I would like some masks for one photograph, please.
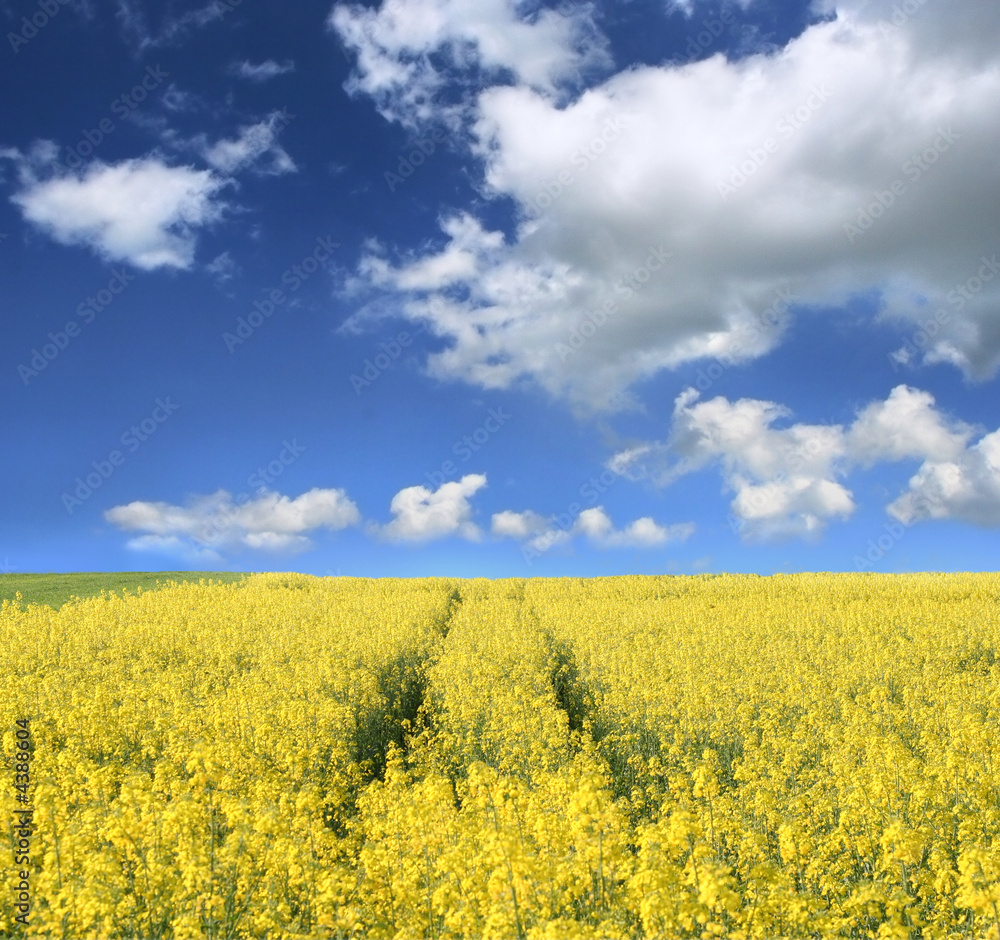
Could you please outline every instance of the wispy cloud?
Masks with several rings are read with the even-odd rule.
[[[217,256],[205,266],[205,270],[220,283],[225,283],[241,272],[241,268],[228,251],[226,251]]]
[[[258,63],[253,63],[248,60],[233,64],[230,68],[231,73],[241,78],[257,83],[263,83],[281,75],[295,71],[295,62],[289,59],[283,63],[279,63],[271,59]]]
[[[170,45],[180,41],[190,32],[204,27],[222,19],[239,5],[220,0],[214,0],[196,9],[177,14],[170,10],[163,14],[154,26],[148,10],[137,0],[118,0],[117,15],[126,36],[139,52],[151,48]]]
[[[288,125],[292,117],[285,111],[275,111],[263,120],[251,125],[242,126],[237,137],[218,141],[210,145],[202,136],[201,150],[207,162],[221,172],[231,174],[250,168],[263,175],[280,175],[297,171],[295,163],[277,140],[279,132]]]

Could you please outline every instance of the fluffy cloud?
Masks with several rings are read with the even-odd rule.
[[[21,162],[21,189],[12,197],[25,219],[64,245],[85,245],[110,261],[126,261],[145,271],[163,267],[187,269],[192,265],[198,230],[220,219],[226,207],[218,195],[228,183],[211,172],[184,166],[172,167],[153,156],[109,165],[97,160],[78,172],[40,179],[25,161]]]
[[[858,463],[868,466],[880,461],[895,461],[910,458],[939,462],[957,458],[965,449],[975,429],[963,422],[948,420],[935,409],[933,396],[928,393],[903,386],[894,388],[885,402],[872,403],[861,411],[851,427],[847,440],[847,446]]]
[[[992,376],[1000,365],[1000,280],[989,264],[1000,206],[1000,166],[993,156],[1000,129],[1000,12],[976,3],[957,10],[931,3],[893,21],[893,3],[852,1],[829,6],[836,18],[813,24],[779,51],[731,61],[720,55],[687,64],[629,68],[563,103],[509,58],[515,84],[495,85],[480,92],[466,142],[481,161],[485,192],[514,200],[521,221],[512,238],[479,227],[469,243],[473,220],[449,221],[443,244],[395,262],[376,255],[361,267],[380,276],[370,286],[393,291],[404,315],[425,322],[448,346],[428,360],[431,373],[495,389],[528,378],[584,411],[610,410],[625,401],[620,394],[637,380],[701,357],[751,360],[779,344],[790,305],[835,305],[872,290],[882,292],[884,316],[910,334],[937,310],[948,314],[913,361],[948,361],[976,380]],[[361,51],[353,87],[372,95],[384,113],[406,112],[426,121],[440,116],[428,94],[417,108],[408,96],[424,87],[422,51],[464,34],[470,5],[428,0],[368,11],[338,6],[332,22]],[[425,276],[433,270],[447,271],[447,284]]]
[[[507,510],[493,515],[492,520],[492,531],[495,536],[512,538],[520,540],[527,540],[544,532],[548,529],[548,520],[539,514],[529,511],[519,513]]]
[[[604,42],[594,29],[590,5],[582,3],[565,12],[548,9],[537,10],[529,20],[520,15],[516,0],[385,0],[378,9],[338,3],[328,21],[343,43],[357,55],[357,68],[346,86],[351,93],[371,95],[386,118],[410,125],[444,115],[440,93],[451,83],[479,72],[494,76],[511,74],[516,81],[553,97],[561,87],[577,79],[583,71],[608,63]],[[448,62],[447,70],[435,64],[435,60]]]
[[[423,485],[405,488],[394,495],[390,508],[395,518],[385,526],[372,525],[369,530],[378,537],[397,542],[422,542],[452,536],[456,536],[475,541],[481,537],[480,529],[471,521],[472,509],[469,500],[474,494],[487,485],[486,475],[468,474],[458,481],[446,482],[433,492]]]
[[[925,519],[955,519],[978,526],[989,527],[1000,527],[1000,429],[984,437],[975,445],[959,454],[952,460],[925,462],[909,483],[908,490],[887,508],[894,518],[907,525]]]
[[[145,533],[128,541],[129,548],[176,553],[182,546],[186,552],[211,552],[236,547],[275,552],[303,551],[313,546],[306,533],[323,528],[335,531],[360,523],[360,513],[343,490],[315,488],[293,499],[278,493],[262,490],[249,500],[234,501],[228,492],[221,490],[211,495],[195,498],[183,507],[161,502],[138,501],[112,508],[105,513],[105,519],[124,531]]]
[[[492,516],[492,534],[498,538],[510,538],[522,542],[530,551],[541,552],[572,539],[572,526],[562,527],[555,524],[557,520],[544,517],[532,511],[517,512],[506,510]]]
[[[531,557],[568,542],[578,535],[586,537],[591,544],[600,548],[614,548],[625,547],[648,548],[660,547],[671,541],[684,541],[694,532],[694,525],[689,523],[662,526],[649,517],[642,517],[621,530],[615,530],[611,519],[600,505],[583,511],[572,521],[556,517],[544,517],[532,511],[519,512],[507,511],[494,514],[492,518],[492,534],[498,538],[510,538],[522,542],[526,556]]]
[[[640,547],[645,548],[660,547],[670,541],[687,539],[693,532],[695,527],[691,524],[679,524],[667,527],[661,526],[650,517],[643,517],[634,521],[623,530],[615,530],[611,520],[602,507],[598,506],[581,512],[576,523],[575,529],[588,538],[594,544],[600,547]]]
[[[731,402],[721,396],[702,403],[697,392],[689,388],[676,399],[670,436],[665,442],[640,443],[615,455],[607,464],[615,472],[634,479],[643,478],[663,486],[714,463],[720,467],[727,488],[735,494],[730,506],[736,526],[747,541],[818,534],[832,518],[847,518],[856,509],[853,495],[840,480],[855,468],[909,459],[923,462],[908,491],[888,509],[900,520],[950,517],[1000,521],[1000,466],[993,434],[984,438],[973,449],[967,446],[976,429],[939,412],[931,394],[902,385],[894,388],[885,402],[873,402],[860,411],[851,426],[797,424],[777,429],[773,424],[790,416],[789,410],[773,402],[748,399]]]
[[[236,137],[209,143],[204,134],[182,143],[172,134],[165,135],[174,145],[198,152],[213,169],[199,170],[189,166],[171,166],[155,155],[109,164],[96,160],[73,172],[57,166],[58,148],[52,141],[37,141],[26,154],[11,148],[0,148],[0,157],[14,162],[20,187],[11,198],[26,220],[62,244],[87,246],[109,261],[126,261],[145,271],[165,267],[189,269],[193,263],[199,229],[221,220],[229,206],[219,197],[222,190],[233,183],[231,175],[247,169],[261,175],[278,175],[297,171],[294,162],[278,141],[278,134],[294,116],[276,111],[258,123],[241,127]]]
[[[609,461],[609,468],[628,476],[647,476],[657,485],[668,485],[679,477],[719,462],[728,488],[736,493],[730,509],[742,523],[744,538],[761,539],[818,532],[828,518],[848,516],[855,507],[850,493],[835,479],[847,455],[842,427],[798,424],[778,430],[771,425],[789,415],[788,410],[772,402],[747,399],[731,402],[721,397],[699,403],[697,391],[688,388],[675,402],[671,435],[666,443],[640,445],[617,455]]]

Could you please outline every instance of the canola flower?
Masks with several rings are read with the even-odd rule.
[[[73,601],[60,609],[4,603],[0,611],[1,800],[13,803],[17,720],[31,720],[31,913],[27,929],[16,921],[14,836],[0,837],[0,936],[40,938],[520,938],[731,938],[737,940],[792,938],[1000,938],[1000,576],[994,574],[717,576],[574,579],[328,579],[284,574],[252,576],[240,584],[180,584],[160,591]]]

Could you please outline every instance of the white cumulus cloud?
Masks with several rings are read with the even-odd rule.
[[[742,535],[747,541],[820,534],[830,520],[848,518],[856,508],[853,494],[842,481],[856,468],[904,460],[922,461],[922,466],[910,484],[911,492],[895,502],[889,512],[916,517],[921,506],[925,517],[962,516],[963,500],[979,508],[967,510],[980,518],[993,518],[983,508],[994,499],[995,474],[984,457],[991,447],[989,436],[971,449],[966,448],[976,429],[942,413],[929,393],[902,385],[893,389],[885,401],[868,404],[849,426],[797,423],[775,428],[775,424],[791,416],[790,410],[773,402],[749,399],[732,402],[721,396],[701,402],[697,391],[689,388],[676,398],[671,432],[666,441],[638,443],[610,458],[608,468],[626,477],[648,479],[663,487],[683,476],[715,464],[721,471],[727,489],[735,494],[729,507]],[[943,499],[944,479],[964,479],[952,504]],[[935,509],[928,508],[932,493]]]
[[[909,482],[908,489],[887,508],[894,518],[907,525],[926,519],[954,519],[981,527],[1000,527],[1000,429],[983,437],[980,441],[949,460],[925,462]]]
[[[993,376],[1000,365],[1000,280],[987,265],[1000,213],[1000,166],[994,154],[1000,130],[1000,6],[928,3],[896,25],[891,1],[829,3],[834,18],[813,24],[781,49],[733,60],[717,55],[695,63],[629,67],[563,102],[511,55],[496,53],[511,73],[478,92],[474,119],[454,132],[480,162],[484,193],[514,202],[520,224],[508,238],[455,212],[446,222],[443,242],[395,261],[374,255],[360,264],[373,292],[391,290],[403,315],[426,323],[447,346],[428,360],[432,375],[502,389],[526,378],[583,411],[612,410],[629,402],[623,394],[636,381],[700,358],[754,359],[780,344],[790,311],[840,305],[856,294],[881,293],[884,317],[909,334],[938,309],[949,313],[914,363],[948,361],[976,380]],[[377,10],[337,6],[332,21],[348,42],[361,50],[353,88],[372,96],[383,113],[430,121],[445,114],[427,89],[428,49],[462,49],[450,37],[469,36],[470,68],[480,62],[479,19],[514,8],[497,0],[471,15],[471,3],[426,0],[385,4]],[[551,48],[574,49],[562,39]]]
[[[487,485],[487,476],[480,474],[467,474],[457,481],[446,482],[433,491],[424,486],[413,486],[402,489],[393,497],[390,508],[394,518],[386,525],[372,525],[369,530],[378,537],[395,542],[421,542],[453,536],[475,541],[481,537],[481,532],[472,520],[470,497]]]
[[[965,449],[967,443],[975,429],[963,422],[947,420],[934,406],[935,400],[929,393],[904,386],[898,386],[892,390],[886,401],[872,403],[860,412],[850,429],[847,444],[856,461],[867,467],[881,461],[896,461],[908,458],[943,461],[958,457]]]
[[[593,545],[600,548],[619,548],[623,547],[650,548],[660,547],[672,541],[684,541],[694,532],[694,524],[686,523],[664,526],[656,522],[650,517],[642,517],[620,530],[616,530],[611,519],[601,505],[581,511],[572,522],[555,517],[544,517],[533,511],[516,512],[508,510],[492,515],[492,534],[498,538],[509,538],[519,541],[528,554],[542,553],[558,545],[569,543],[575,536],[583,536]]]
[[[601,506],[581,511],[574,529],[585,536],[594,544],[600,547],[638,547],[647,548],[660,547],[670,541],[682,541],[690,536],[694,530],[693,524],[687,523],[668,526],[663,526],[657,523],[650,517],[639,518],[621,530],[615,530],[612,521]]]
[[[192,552],[217,552],[236,547],[275,552],[303,551],[313,546],[307,534],[320,528],[335,531],[356,525],[361,521],[358,509],[342,490],[314,488],[294,498],[263,489],[252,497],[234,500],[231,494],[224,490],[191,499],[185,507],[161,502],[138,501],[113,507],[105,512],[105,519],[123,531],[143,533],[129,541],[129,547],[139,550],[157,550],[172,553],[181,546]]]
[[[193,262],[198,230],[220,220],[226,207],[218,195],[228,182],[210,171],[184,166],[170,166],[154,156],[109,165],[96,160],[78,172],[41,179],[22,166],[22,187],[11,197],[26,220],[63,245],[85,245],[107,260],[128,262],[145,271],[163,267],[189,269]]]

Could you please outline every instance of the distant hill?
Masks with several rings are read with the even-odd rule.
[[[73,597],[99,596],[102,591],[121,592],[125,590],[134,593],[140,587],[144,590],[154,590],[170,581],[174,582],[208,580],[230,583],[246,578],[246,573],[191,571],[174,571],[170,572],[82,572],[68,573],[8,574],[0,575],[0,601],[7,599],[13,602],[18,591],[22,596],[22,602],[48,605],[57,609]]]

